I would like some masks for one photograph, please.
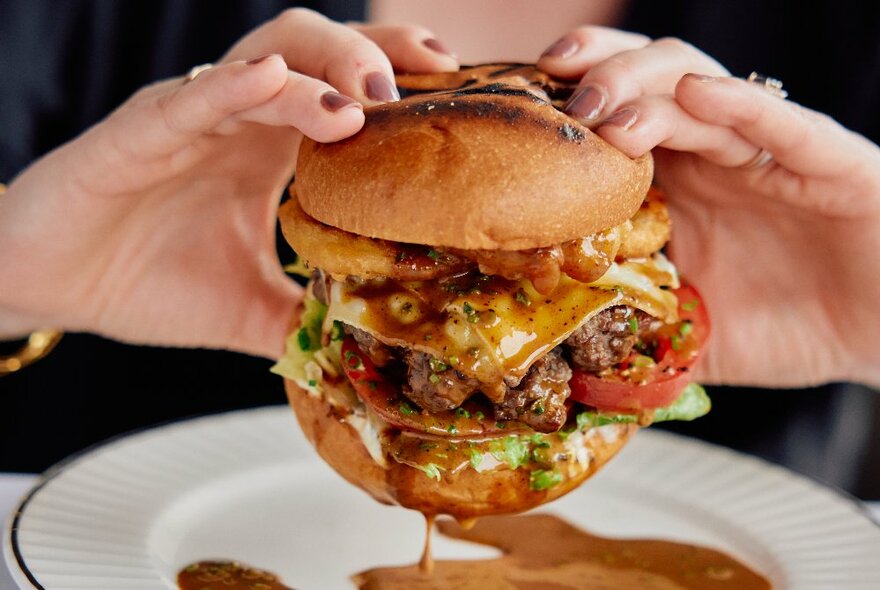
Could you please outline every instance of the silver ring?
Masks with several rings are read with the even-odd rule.
[[[788,92],[784,90],[782,81],[771,77],[764,76],[753,71],[746,79],[747,82],[757,85],[776,97],[783,99],[787,98]]]
[[[184,79],[184,84],[194,81],[200,74],[214,67],[212,63],[206,63],[192,67],[187,74]]]
[[[773,156],[769,151],[764,148],[760,148],[758,152],[748,161],[737,168],[745,170],[752,170],[763,167],[773,161]]]

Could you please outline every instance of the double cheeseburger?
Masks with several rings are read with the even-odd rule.
[[[304,303],[276,371],[284,376],[289,400],[307,437],[335,471],[382,502],[399,504],[429,514],[447,513],[461,518],[526,510],[572,490],[610,459],[639,427],[660,420],[693,418],[708,411],[708,401],[699,386],[689,384],[689,371],[707,334],[706,316],[696,291],[681,284],[674,268],[661,251],[669,237],[669,218],[661,193],[651,187],[653,169],[650,155],[632,160],[559,110],[573,88],[527,65],[482,65],[451,74],[398,76],[402,101],[366,109],[366,126],[352,138],[330,144],[303,141],[289,198],[280,211],[282,230],[310,275]]]

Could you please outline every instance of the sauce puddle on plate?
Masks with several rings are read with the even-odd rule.
[[[573,590],[587,588],[598,590],[638,589],[645,590],[721,590],[769,590],[771,586],[768,580],[738,561],[718,551],[693,545],[656,540],[626,540],[610,539],[587,534],[553,515],[538,515],[482,517],[467,531],[450,520],[436,523],[440,532],[449,537],[496,547],[504,553],[500,558],[485,560],[435,561],[430,574],[416,565],[372,569],[352,577],[359,590],[387,589],[526,590]]]
[[[432,561],[428,538],[420,565],[376,568],[355,575],[351,578],[359,590],[387,589],[524,590],[572,590],[584,588],[599,590],[639,589],[648,590],[769,590],[771,586],[768,580],[733,558],[715,550],[687,544],[656,540],[632,540],[610,539],[589,534],[552,515],[535,515],[482,517],[469,530],[447,520],[436,523],[440,532],[448,537],[496,547],[504,553],[501,557],[486,560]],[[205,561],[184,568],[177,577],[181,590],[293,590],[279,582],[276,576],[235,562]]]

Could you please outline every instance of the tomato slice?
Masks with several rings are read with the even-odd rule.
[[[694,287],[684,284],[674,291],[679,301],[679,322],[660,329],[649,344],[650,354],[643,354],[635,351],[626,359],[610,370],[599,374],[573,369],[573,377],[570,383],[571,399],[602,411],[632,413],[667,406],[674,402],[690,380],[690,369],[696,361],[709,334],[709,319],[702,299]]]
[[[400,387],[387,379],[361,350],[353,338],[347,336],[342,342],[342,368],[361,400],[386,421],[397,428],[445,437],[470,437],[482,435],[488,436],[527,431],[528,427],[517,422],[496,422],[488,405],[472,398],[453,411],[430,413],[422,410],[403,395]]]

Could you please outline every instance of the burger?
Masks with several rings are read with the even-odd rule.
[[[320,454],[338,473],[382,502],[397,504],[429,514],[450,514],[461,519],[527,510],[573,490],[617,453],[640,426],[668,419],[693,419],[710,409],[704,391],[690,381],[690,371],[709,332],[704,306],[694,288],[683,285],[663,251],[671,230],[662,192],[652,186],[653,166],[650,154],[633,160],[560,111],[573,86],[526,65],[490,64],[446,74],[398,76],[403,100],[366,109],[364,129],[349,139],[327,144],[303,140],[289,197],[280,210],[281,228],[309,278],[302,306],[291,329],[286,352],[272,370],[284,376],[287,394],[304,432]]]

